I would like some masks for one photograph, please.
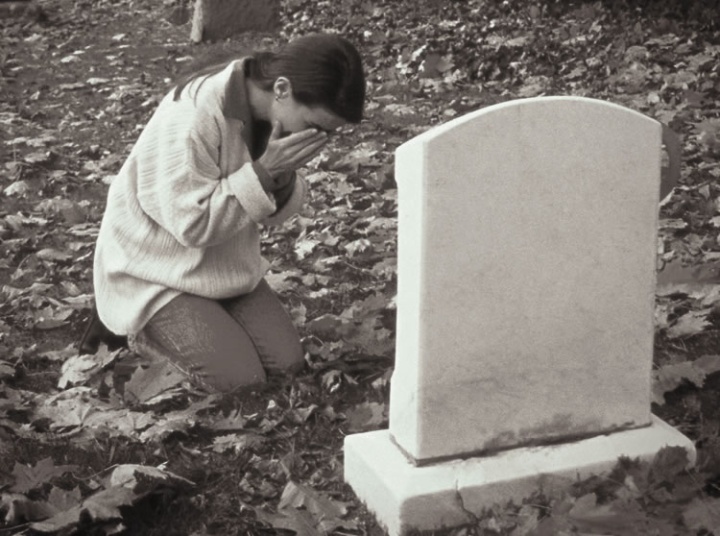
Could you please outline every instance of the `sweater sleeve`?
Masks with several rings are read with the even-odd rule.
[[[300,174],[297,174],[294,184],[293,192],[285,203],[274,213],[262,221],[262,225],[273,226],[280,225],[289,218],[300,211],[305,201],[307,193],[307,184]]]
[[[189,127],[184,128],[171,118],[165,123],[156,124],[156,131],[148,134],[156,139],[154,154],[150,155],[148,149],[137,154],[139,168],[138,197],[141,208],[185,247],[207,247],[226,241],[239,232],[246,225],[260,222],[276,211],[275,200],[265,193],[251,164],[247,163],[228,177],[223,177],[219,166],[221,145],[220,129],[211,116],[195,113],[191,119]]]

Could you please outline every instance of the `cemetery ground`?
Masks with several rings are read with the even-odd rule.
[[[720,227],[720,18],[713,2],[623,1],[586,3],[477,0],[450,2],[395,0],[283,0],[283,32],[278,36],[241,36],[222,43],[190,45],[187,7],[168,0],[46,0],[24,17],[0,18],[0,505],[1,534],[46,533],[181,535],[230,534],[383,534],[342,480],[342,440],[346,434],[385,427],[394,344],[397,191],[393,175],[393,152],[401,143],[437,124],[499,101],[541,95],[581,95],[625,105],[671,125],[683,138],[681,182],[660,209],[653,411],[696,441],[699,466],[686,472],[683,453],[667,449],[652,465],[624,460],[610,476],[541,489],[525,504],[497,505],[471,525],[445,534],[553,535],[557,534],[720,535]],[[263,247],[273,266],[268,279],[288,306],[305,342],[309,368],[297,378],[221,396],[196,392],[169,368],[149,365],[123,351],[79,357],[74,347],[90,311],[92,252],[108,186],[157,103],[178,75],[202,61],[253,47],[268,47],[312,31],[340,31],[359,45],[367,64],[369,91],[366,121],[334,137],[323,155],[311,163],[306,174],[312,190],[308,210],[284,227],[267,231]]]

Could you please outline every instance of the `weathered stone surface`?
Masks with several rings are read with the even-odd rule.
[[[249,31],[264,32],[271,32],[277,30],[280,25],[279,13],[280,7],[279,0],[196,0],[191,35],[192,41],[197,42],[223,39],[235,34]]]
[[[396,360],[390,399],[390,432],[403,450],[418,462],[648,425],[650,421],[650,375],[652,362],[656,235],[661,157],[661,124],[627,108],[591,99],[558,97],[520,100],[479,110],[410,140],[397,150],[396,171],[399,191],[398,318]]]

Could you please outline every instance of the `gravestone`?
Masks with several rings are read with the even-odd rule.
[[[191,33],[191,40],[195,42],[220,40],[236,34],[249,31],[260,32],[275,32],[280,26],[280,20],[279,16],[280,8],[279,0],[196,0]]]
[[[13,18],[23,18],[33,22],[43,22],[47,19],[47,15],[40,5],[35,0],[0,0],[0,20],[7,20]]]
[[[540,475],[585,476],[611,469],[619,456],[651,458],[664,446],[684,446],[694,461],[694,444],[650,413],[657,222],[661,167],[662,124],[634,111],[602,101],[572,97],[545,97],[510,102],[480,110],[428,131],[401,146],[396,153],[396,176],[399,190],[398,307],[396,362],[391,385],[389,430],[347,436],[345,444],[345,478],[392,535],[464,524],[491,504],[520,499],[538,489]]]

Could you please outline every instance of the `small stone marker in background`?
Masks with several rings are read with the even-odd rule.
[[[280,8],[279,0],[196,0],[191,33],[192,42],[213,41],[224,39],[235,34],[249,31],[260,32],[274,32],[280,27],[280,20],[279,16]]]
[[[414,529],[428,530],[470,522],[483,508],[531,495],[543,474],[585,477],[611,469],[620,456],[651,458],[664,446],[685,446],[692,463],[696,454],[691,441],[650,413],[657,222],[661,166],[662,124],[631,110],[597,100],[572,97],[546,97],[504,103],[464,116],[412,139],[397,150],[396,175],[399,186],[398,319],[395,369],[391,385],[389,430],[347,436],[345,444],[345,478],[393,536]]]
[[[42,22],[47,20],[47,15],[39,4],[33,0],[0,0],[0,20],[5,20],[13,18],[22,18],[34,22]]]

